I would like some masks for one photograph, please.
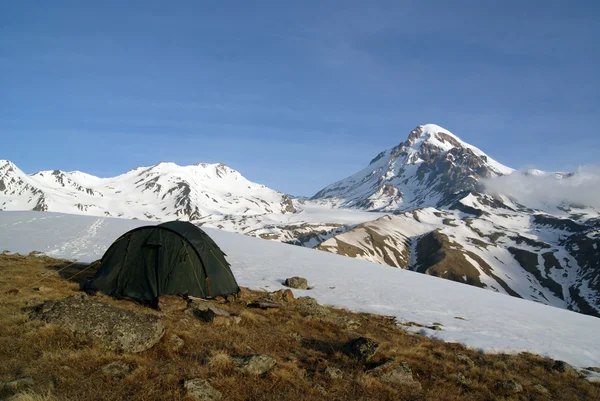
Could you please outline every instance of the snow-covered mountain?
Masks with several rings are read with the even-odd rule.
[[[137,168],[117,177],[109,178],[100,178],[80,172],[42,171],[28,176],[10,161],[0,160],[0,210],[24,210],[47,211],[156,220],[174,219],[197,220],[207,216],[226,215],[249,216],[276,213],[286,214],[297,212],[291,200],[287,195],[247,180],[238,172],[222,164],[200,164],[189,166],[179,166],[173,163],[160,163],[154,166]]]
[[[326,187],[314,195],[312,199],[331,199],[341,206],[380,211],[410,210],[425,207],[437,207],[446,206],[454,202],[461,193],[481,189],[480,179],[493,177],[512,173],[514,170],[497,162],[475,147],[464,142],[449,131],[436,125],[429,124],[416,127],[404,142],[377,155],[366,168],[351,176]]]
[[[561,194],[533,194],[526,190],[515,190],[516,185],[529,185],[536,189],[535,183],[558,180],[561,188],[570,189],[569,181],[578,178],[574,173],[548,173],[537,170],[519,172],[502,165],[441,127],[433,125],[423,125],[413,130],[406,141],[378,155],[367,168],[318,192],[312,199],[327,199],[343,207],[367,210],[388,211],[394,213],[360,225],[318,244],[317,249],[432,275],[551,305],[600,316],[600,214],[593,207],[561,201]],[[522,176],[536,179],[523,181]]]

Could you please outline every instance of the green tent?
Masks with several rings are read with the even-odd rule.
[[[134,229],[124,234],[113,243],[102,257],[100,267],[94,278],[84,285],[87,290],[98,290],[105,294],[119,298],[126,298],[155,305],[159,295],[188,295],[207,298],[239,292],[239,288],[224,254],[212,239],[201,229],[188,222],[174,221],[154,226],[145,226]]]

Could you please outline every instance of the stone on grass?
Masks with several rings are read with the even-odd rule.
[[[265,373],[272,369],[276,363],[276,359],[267,355],[254,354],[250,355],[238,355],[231,358],[236,368],[245,372],[255,375],[260,375]]]
[[[365,362],[369,360],[376,352],[379,346],[380,345],[371,339],[364,337],[360,337],[349,341],[343,345],[342,352],[347,356],[351,358],[360,362]]]
[[[196,379],[189,379],[184,381],[183,386],[186,391],[186,395],[198,401],[217,401],[222,399],[222,394],[208,383],[208,381],[201,379],[194,378]]]
[[[296,276],[288,278],[284,281],[284,285],[291,288],[298,289],[307,290],[308,288],[308,281],[304,278]]]
[[[118,308],[91,298],[84,294],[80,294],[62,299],[51,301],[47,301],[33,309],[29,315],[29,320],[39,320],[49,323],[56,324],[72,332],[77,336],[82,336],[90,338],[105,348],[112,350],[130,352],[142,352],[154,346],[162,337],[165,331],[164,325],[160,318],[152,314]]]
[[[167,313],[177,311],[183,311],[187,306],[187,301],[180,296],[170,295],[163,295],[158,298],[158,309],[163,312]]]

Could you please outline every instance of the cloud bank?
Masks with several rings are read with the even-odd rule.
[[[580,167],[573,174],[555,173],[547,173],[536,170],[519,170],[510,175],[484,180],[484,184],[489,192],[513,197],[523,204],[529,207],[541,207],[545,205],[559,205],[563,203],[589,206],[600,209],[600,165],[589,165]]]

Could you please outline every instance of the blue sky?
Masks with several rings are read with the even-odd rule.
[[[183,165],[204,162],[224,162],[248,178],[287,193],[307,195],[366,166],[377,153],[402,142],[416,125],[430,123],[441,125],[510,167],[535,167],[548,170],[569,170],[599,161],[600,139],[600,1],[311,1],[46,1],[20,0],[0,3],[0,157],[11,160],[28,173],[46,169],[79,170],[100,176],[114,176],[135,167],[169,160]]]

